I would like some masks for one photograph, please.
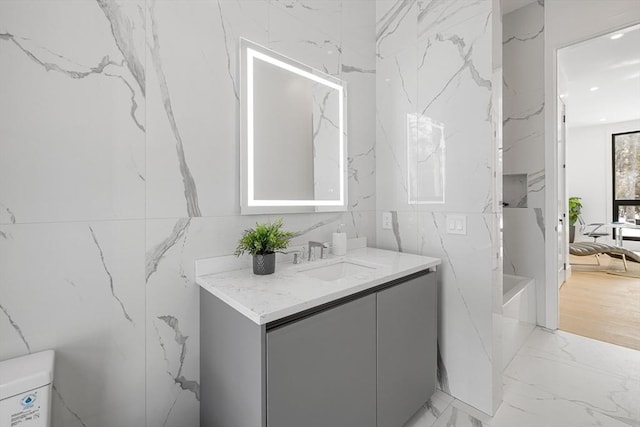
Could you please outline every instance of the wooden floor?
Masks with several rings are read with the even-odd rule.
[[[560,329],[568,332],[627,347],[640,350],[640,278],[615,275],[600,271],[593,271],[599,267],[573,266],[572,277],[560,288]],[[621,269],[622,265],[621,261],[612,259],[606,256],[601,256],[602,268]],[[572,257],[572,262],[583,263],[594,262],[595,257]],[[639,264],[629,265],[629,269],[634,271],[638,270]]]

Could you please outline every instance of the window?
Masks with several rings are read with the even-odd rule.
[[[613,210],[613,221],[624,221],[640,225],[640,131],[612,134]],[[628,240],[640,240],[640,229],[622,229],[623,239]]]

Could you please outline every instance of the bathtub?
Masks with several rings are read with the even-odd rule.
[[[535,280],[532,278],[505,274],[503,277],[503,309],[502,354],[502,369],[506,368],[522,345],[527,338],[536,326],[536,299]]]

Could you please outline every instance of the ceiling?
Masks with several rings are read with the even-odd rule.
[[[582,42],[560,50],[558,55],[559,75],[559,93],[567,105],[567,127],[590,126],[640,119],[640,25],[636,25]],[[620,34],[624,35],[616,39],[611,37]]]

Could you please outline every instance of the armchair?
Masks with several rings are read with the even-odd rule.
[[[580,233],[585,236],[594,238],[594,243],[599,237],[603,237],[611,235],[608,232],[600,230],[605,224],[603,223],[592,223],[586,224],[581,215],[579,215],[578,220],[580,224]],[[590,229],[588,227],[594,227]]]

